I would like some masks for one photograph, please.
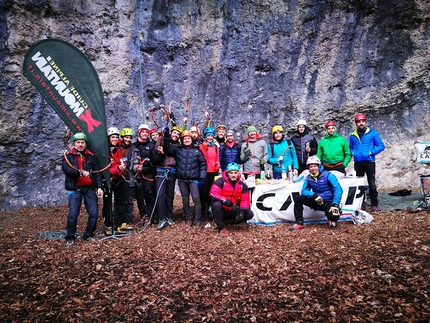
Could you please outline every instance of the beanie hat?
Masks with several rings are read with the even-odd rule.
[[[257,133],[257,130],[255,126],[249,126],[246,131],[247,131],[247,135],[248,134],[252,131],[256,131]]]

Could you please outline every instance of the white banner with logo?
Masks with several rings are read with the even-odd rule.
[[[283,181],[278,181],[272,184],[266,184],[256,185],[252,197],[252,203],[251,208],[255,216],[249,222],[256,225],[273,225],[277,223],[290,223],[295,222],[294,211],[293,212],[294,205],[293,196],[300,194],[304,182],[290,183]],[[338,179],[343,191],[341,202],[342,214],[339,221],[352,220],[351,216],[355,211],[360,209],[363,201],[367,180],[363,177],[343,177]],[[323,211],[316,211],[304,206],[304,223],[326,222],[327,219]]]
[[[419,142],[415,144],[415,146],[417,153],[417,163],[430,163],[430,142]]]

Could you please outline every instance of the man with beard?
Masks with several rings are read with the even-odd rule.
[[[355,123],[357,127],[350,135],[349,142],[352,157],[354,158],[354,168],[356,172],[356,176],[362,176],[366,175],[369,187],[369,195],[371,202],[371,212],[378,212],[378,194],[375,179],[375,156],[384,150],[385,146],[377,131],[367,125],[367,120],[365,115],[360,113],[355,116]]]
[[[313,135],[309,133],[306,120],[298,120],[297,127],[297,131],[291,138],[291,140],[294,144],[298,160],[298,166],[299,166],[298,170],[299,174],[303,172],[307,168],[306,163],[309,156],[313,156],[317,153],[318,143],[316,139]]]
[[[294,195],[294,214],[296,222],[293,226],[290,227],[290,230],[298,230],[304,228],[303,210],[305,205],[312,209],[317,210],[324,211],[328,221],[328,227],[334,230],[337,226],[337,223],[340,217],[340,209],[339,205],[341,200],[343,191],[336,176],[322,167],[319,158],[315,156],[310,156],[307,161],[307,164],[309,168],[309,175],[306,177],[302,187],[300,195]]]
[[[240,169],[238,164],[233,162],[228,164],[221,177],[216,180],[212,186],[210,192],[210,196],[212,200],[212,210],[214,218],[218,231],[222,235],[227,236],[228,232],[225,226],[226,223],[233,224],[238,224],[244,222],[253,218],[253,213],[250,209],[250,194],[247,186],[241,179]]]
[[[240,145],[236,142],[234,132],[230,130],[226,132],[226,139],[225,143],[220,149],[220,164],[223,171],[226,170],[227,165],[232,162],[239,164],[241,163],[240,156],[241,149]]]
[[[324,168],[330,171],[338,171],[346,175],[345,169],[348,165],[351,159],[351,155],[349,145],[347,139],[338,134],[336,130],[336,123],[330,120],[325,124],[326,132],[325,136],[319,141],[317,152],[317,156],[321,162]]]
[[[86,144],[87,138],[84,133],[78,132],[73,137],[73,147],[64,157],[62,164],[62,169],[65,175],[65,189],[68,190],[68,202],[69,210],[67,218],[67,222],[66,245],[70,246],[74,244],[76,237],[77,222],[83,199],[88,215],[88,222],[83,236],[83,240],[90,240],[93,236],[96,229],[98,216],[98,207],[97,196],[100,197],[103,195],[102,184],[102,175],[98,172],[93,172],[99,170],[99,166],[96,159],[95,155],[87,149]]]

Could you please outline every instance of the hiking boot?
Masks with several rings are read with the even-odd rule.
[[[379,212],[380,211],[378,207],[379,206],[371,206],[371,207],[370,211],[373,212]]]
[[[136,229],[131,225],[126,223],[122,223],[120,227],[119,226],[117,231],[121,232],[122,230],[122,232],[127,231],[132,231]]]
[[[219,231],[219,234],[222,236],[228,236],[228,232],[225,227]]]
[[[162,230],[166,227],[168,226],[168,222],[167,219],[164,219],[159,221],[159,226],[158,224],[157,230],[161,231]]]
[[[328,220],[327,222],[329,230],[330,229],[336,229],[337,227],[337,223],[336,221],[332,221]]]
[[[172,219],[173,218],[167,218],[167,224],[170,226],[174,225],[174,223]]]
[[[304,229],[304,228],[303,224],[295,223],[297,224],[295,224],[288,229],[291,231],[298,230],[303,229]]]
[[[203,227],[202,223],[203,222],[197,221],[195,226],[196,230],[201,230]]]
[[[92,236],[90,237],[83,237],[82,240],[86,242],[94,242],[98,240],[94,237]]]
[[[72,239],[68,239],[67,241],[66,239],[66,246],[73,246],[75,243],[76,242]]]
[[[105,236],[111,236],[112,234],[112,229],[108,227],[104,227],[104,232]]]
[[[193,226],[193,221],[191,220],[187,220],[186,223],[187,226]]]
[[[241,214],[236,215],[235,219],[236,223],[240,223],[244,221],[244,215],[240,213]]]

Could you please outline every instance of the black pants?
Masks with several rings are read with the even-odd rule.
[[[139,179],[136,183],[135,189],[136,191],[136,198],[140,216],[151,216],[154,206],[154,195],[155,183],[153,178],[148,179],[150,180],[144,179]]]
[[[318,205],[315,201],[314,199],[306,197],[302,195],[296,195],[294,198],[294,214],[296,222],[302,225],[304,221],[303,217],[303,213],[304,205],[305,205],[315,210],[324,211],[326,216],[328,220],[333,221],[338,221],[340,217],[338,216],[333,216],[329,211],[331,207],[331,203],[325,203],[322,205]]]
[[[175,190],[175,186],[176,178],[175,173],[170,172],[166,169],[165,171],[157,171],[156,178],[156,183],[157,205],[156,203],[157,209],[158,218],[160,221],[168,218],[173,219],[173,206]]]
[[[354,168],[356,172],[356,176],[364,176],[365,173],[366,175],[369,187],[369,196],[371,200],[371,205],[374,206],[378,206],[378,195],[375,178],[375,171],[376,167],[374,162],[355,162],[354,164]]]
[[[132,203],[129,191],[126,185],[128,185],[122,177],[112,179],[110,188],[108,188],[106,182],[103,183],[104,187],[103,204],[102,213],[104,226],[109,227],[122,225],[120,224],[124,223],[131,223],[131,219],[128,220],[130,203]],[[114,201],[112,206],[112,197]]]
[[[212,210],[214,218],[214,220],[217,226],[217,229],[220,230],[224,228],[226,224],[236,224],[240,223],[235,220],[235,218],[238,213],[229,212],[223,210],[221,202],[214,202],[212,205]],[[253,218],[253,212],[249,209],[248,208],[244,214],[244,222]]]
[[[201,188],[199,190],[200,201],[202,209],[202,215],[204,218],[207,214],[209,205],[210,205],[210,198],[209,193],[210,195],[210,190],[214,182],[214,178],[219,173],[215,172],[208,172],[205,181],[205,185]]]

